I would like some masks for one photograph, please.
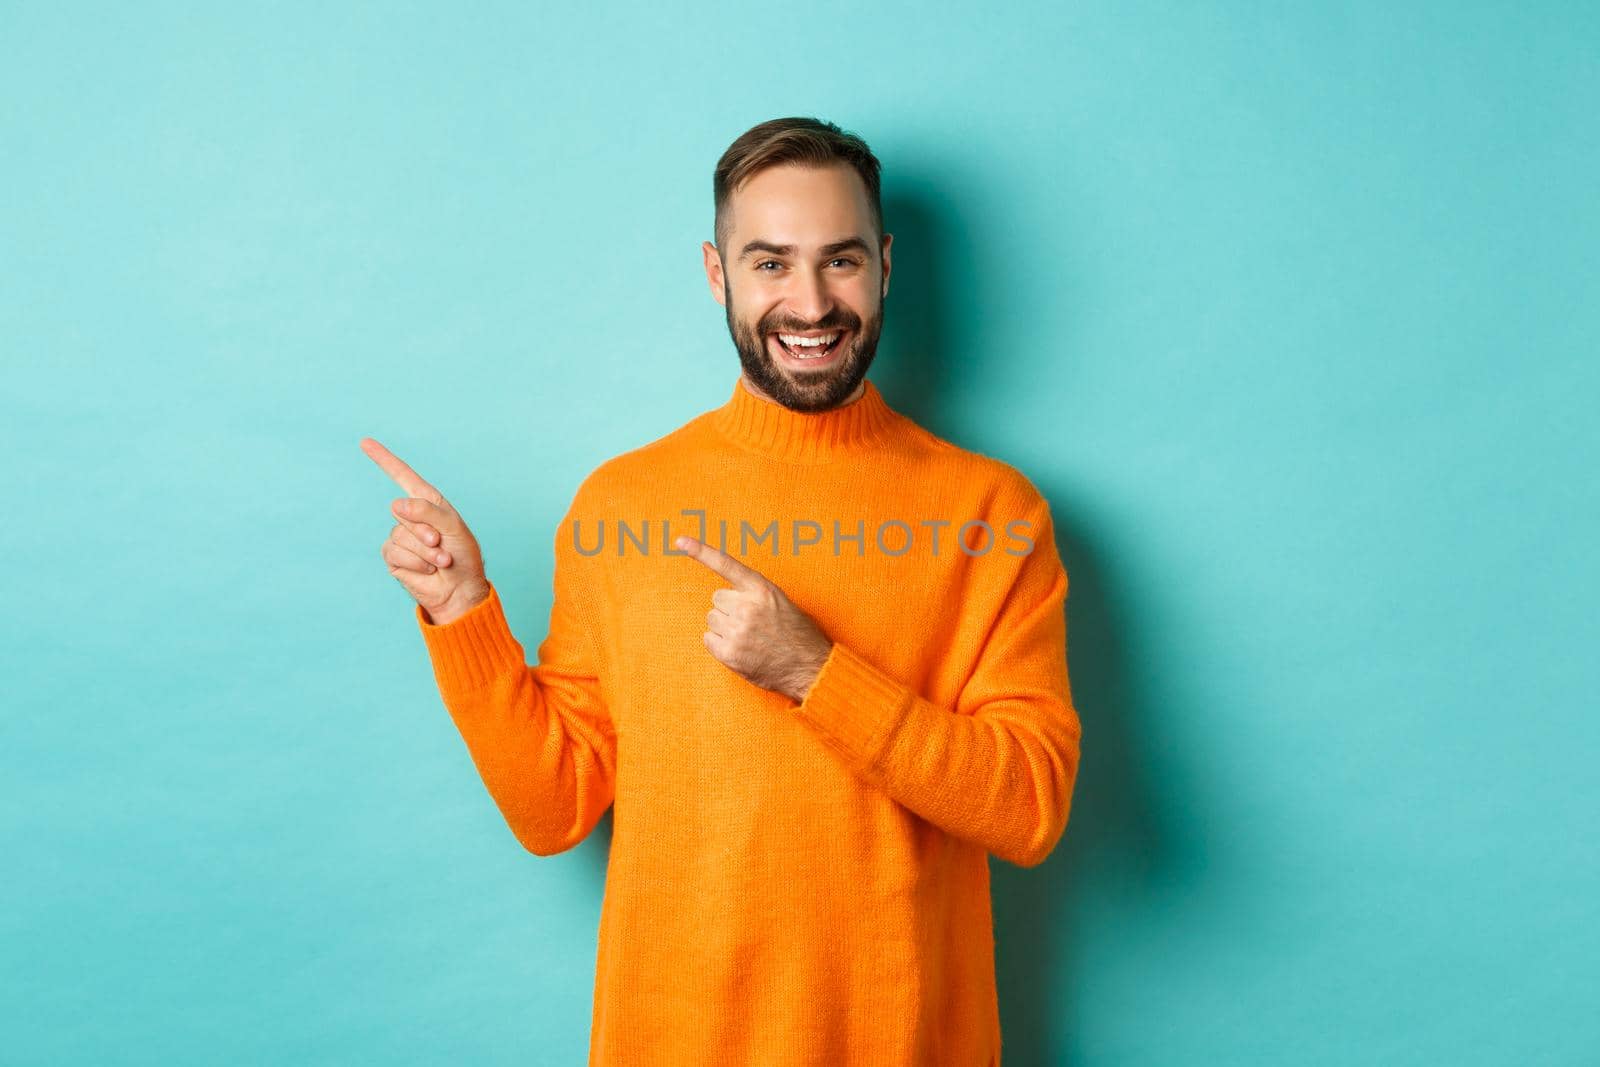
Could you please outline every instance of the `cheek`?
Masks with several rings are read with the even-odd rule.
[[[864,320],[874,312],[881,297],[882,280],[874,274],[864,274],[856,278],[852,279],[837,290],[841,298],[848,302],[851,308]]]

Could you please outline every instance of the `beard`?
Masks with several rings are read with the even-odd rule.
[[[874,358],[882,328],[884,300],[880,299],[872,317],[863,324],[853,312],[841,306],[819,323],[803,325],[790,321],[771,320],[754,325],[734,318],[732,293],[725,281],[725,313],[730,334],[747,378],[785,408],[801,412],[820,412],[840,406],[854,391],[865,377]],[[792,371],[779,364],[769,350],[767,338],[774,330],[802,332],[837,329],[850,331],[845,349],[830,367],[814,372]]]

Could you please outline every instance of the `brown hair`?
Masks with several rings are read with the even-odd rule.
[[[880,243],[883,233],[879,161],[863,139],[831,123],[808,117],[786,117],[766,121],[749,129],[733,142],[720,158],[714,173],[714,221],[715,245],[724,256],[731,226],[726,209],[730,194],[756,173],[771,166],[794,163],[811,166],[823,166],[843,162],[854,167],[865,185]]]

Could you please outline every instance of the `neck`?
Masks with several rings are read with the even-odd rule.
[[[748,451],[762,453],[775,460],[803,464],[845,460],[862,456],[883,444],[903,420],[887,404],[871,380],[864,377],[852,400],[818,412],[795,411],[763,396],[741,377],[732,387],[728,401],[711,412],[711,423],[716,429]]]

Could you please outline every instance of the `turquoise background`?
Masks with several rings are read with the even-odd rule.
[[[372,434],[435,482],[472,523],[524,646],[543,638],[555,524],[585,472],[726,400],[739,366],[701,269],[715,159],[749,125],[784,114],[820,115],[864,136],[882,159],[895,270],[874,382],[935,433],[1016,464],[1050,497],[1069,573],[1070,664],[1086,745],[1070,828],[1038,870],[993,863],[1006,1064],[1575,1064],[1600,1062],[1600,884],[1596,620],[1600,10],[1588,3],[1132,4],[476,7],[472,12],[386,5],[0,5],[0,333],[8,542],[0,731],[0,1058],[9,1063],[582,1063],[610,819],[576,850],[543,860],[521,851],[488,797],[438,696],[409,599],[378,558],[398,491],[357,447]]]

